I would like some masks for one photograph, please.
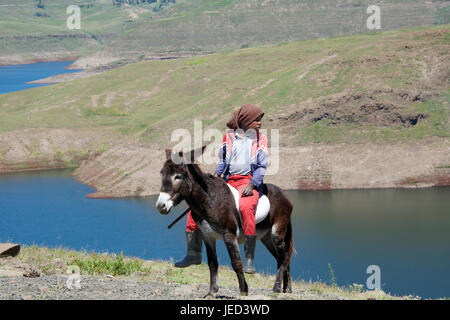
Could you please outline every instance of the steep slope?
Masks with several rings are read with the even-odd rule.
[[[159,185],[158,173],[163,159],[163,149],[177,142],[169,142],[174,129],[185,129],[193,133],[195,120],[202,120],[203,130],[216,128],[222,132],[233,109],[245,103],[256,103],[266,112],[263,127],[269,129],[269,143],[275,148],[276,140],[270,129],[279,131],[279,169],[265,179],[287,188],[313,189],[448,185],[450,181],[449,145],[449,83],[450,75],[449,48],[450,26],[293,42],[224,52],[195,58],[161,61],[146,61],[128,65],[92,77],[0,96],[0,128],[3,138],[13,130],[17,133],[34,132],[21,140],[15,148],[22,151],[23,161],[12,158],[11,138],[0,139],[0,160],[3,166],[17,165],[21,168],[34,159],[51,159],[57,152],[68,161],[77,162],[68,152],[52,144],[52,130],[64,128],[67,144],[72,153],[92,160],[84,162],[76,174],[82,180],[96,187],[101,194],[110,196],[143,195],[157,192]],[[89,143],[75,147],[73,142],[81,132],[93,138]],[[43,154],[35,133],[40,131],[40,139],[48,133],[47,153]],[[278,156],[273,148],[272,159]],[[204,167],[209,171],[214,165]]]
[[[18,0],[16,1],[3,1],[0,5],[0,64],[17,63],[26,60],[44,59],[49,60],[65,57],[88,56],[100,50],[104,55],[118,59],[136,59],[161,54],[172,56],[178,53],[216,51],[226,48],[236,48],[285,41],[301,40],[314,38],[362,33],[368,32],[366,21],[370,15],[366,11],[373,1],[365,0],[340,0],[336,1],[320,0],[246,0],[242,1],[230,0],[178,0],[159,9],[160,0],[155,4],[113,6],[112,1],[106,0],[68,0],[50,1],[42,0],[39,8],[36,0]],[[396,0],[386,0],[378,4],[381,10],[381,27],[383,31],[449,23],[450,4],[446,1]],[[74,4],[79,5],[81,12],[81,30],[68,30],[66,21],[69,16],[65,9]]]

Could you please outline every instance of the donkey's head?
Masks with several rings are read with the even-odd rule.
[[[166,160],[160,172],[162,178],[162,182],[158,199],[156,203],[156,207],[160,213],[165,215],[169,213],[173,207],[177,206],[182,201],[188,197],[192,192],[194,188],[194,184],[199,184],[204,191],[207,192],[207,187],[200,170],[196,164],[194,164],[194,159],[200,155],[202,155],[206,146],[204,146],[198,149],[193,150],[184,154],[183,152],[173,153],[170,149],[166,149]]]

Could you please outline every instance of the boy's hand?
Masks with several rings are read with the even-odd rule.
[[[253,195],[253,191],[254,185],[251,183],[250,183],[243,189],[242,194],[243,197],[249,196],[252,196]]]
[[[214,172],[213,176],[219,178],[221,177],[219,174],[215,173]]]

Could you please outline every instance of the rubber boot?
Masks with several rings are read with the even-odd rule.
[[[200,230],[190,232],[186,231],[186,256],[182,260],[175,263],[174,266],[180,268],[184,268],[194,264],[196,265],[201,264],[202,260],[202,235]]]
[[[243,269],[244,273],[253,274],[256,272],[254,264],[254,255],[256,243],[256,236],[251,236],[245,235],[245,242],[244,246],[245,256],[244,268]]]

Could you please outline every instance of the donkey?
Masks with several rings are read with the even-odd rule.
[[[242,243],[244,239],[241,220],[232,192],[223,179],[202,172],[198,165],[194,163],[194,156],[200,151],[196,149],[186,153],[181,152],[172,154],[172,150],[166,149],[166,160],[161,170],[162,182],[160,193],[156,206],[160,213],[166,215],[183,200],[189,205],[193,219],[201,230],[206,248],[208,264],[210,272],[210,288],[207,296],[214,296],[219,290],[217,281],[218,271],[218,261],[216,253],[216,238],[224,241],[231,260],[232,267],[237,276],[241,295],[248,295],[248,286],[245,279],[238,243]],[[263,192],[270,200],[270,211],[266,218],[256,225],[256,235],[275,258],[277,262],[277,272],[273,292],[281,292],[281,283],[283,286],[283,292],[292,292],[290,270],[290,262],[292,253],[294,249],[293,242],[292,227],[290,219],[293,208],[292,204],[285,193],[278,187],[272,184],[264,184]],[[200,149],[202,154],[206,147],[204,146]]]

